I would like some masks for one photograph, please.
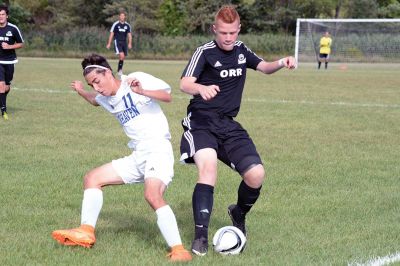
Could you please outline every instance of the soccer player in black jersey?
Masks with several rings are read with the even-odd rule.
[[[215,39],[197,48],[186,67],[181,78],[180,87],[182,91],[193,96],[187,108],[187,117],[183,119],[182,123],[184,130],[181,141],[181,161],[196,164],[199,174],[192,198],[192,204],[195,226],[195,235],[192,245],[192,253],[199,255],[206,255],[208,248],[208,227],[213,206],[213,193],[217,178],[217,160],[220,160],[238,172],[243,180],[239,186],[237,203],[228,206],[228,213],[234,225],[240,229],[246,234],[245,217],[259,196],[265,173],[261,159],[253,142],[246,131],[234,118],[238,114],[246,76],[246,69],[250,68],[269,75],[285,67],[291,69],[295,68],[295,59],[291,57],[286,57],[274,62],[266,62],[254,53],[241,42],[237,40],[240,29],[240,18],[234,7],[230,5],[225,5],[216,14],[213,28]]]
[[[114,23],[110,29],[110,33],[106,47],[108,49],[110,49],[112,40],[114,40],[115,53],[119,55],[118,69],[118,73],[121,77],[123,66],[124,60],[128,53],[128,49],[132,49],[132,30],[130,24],[126,22],[126,14],[123,10],[119,14],[119,20]]]
[[[17,26],[8,22],[8,7],[5,5],[0,5],[0,45],[1,43],[0,52],[0,103],[1,113],[4,120],[8,120],[7,107],[6,101],[10,88],[11,82],[13,78],[14,72],[14,64],[18,62],[15,50],[23,47],[23,40],[21,32]]]

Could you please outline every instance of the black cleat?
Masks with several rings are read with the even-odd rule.
[[[235,204],[233,204],[228,207],[228,213],[234,226],[241,230],[246,237],[247,237],[247,234],[245,224],[245,216],[241,210],[240,207]]]
[[[201,237],[197,239],[195,239],[193,240],[192,245],[192,252],[197,255],[200,256],[205,256],[208,250],[208,239],[204,238],[205,237]]]

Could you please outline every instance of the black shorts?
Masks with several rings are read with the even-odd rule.
[[[14,64],[0,64],[0,81],[4,81],[6,85],[10,85],[12,80],[13,80],[14,70]]]
[[[114,42],[115,52],[116,54],[120,54],[122,51],[126,57],[128,53],[128,49],[127,42],[125,41],[119,41],[115,40]]]
[[[329,54],[324,54],[320,53],[319,56],[320,58],[324,58],[329,59]]]
[[[188,163],[194,163],[193,156],[199,150],[206,148],[212,148],[216,150],[218,159],[241,174],[242,176],[252,165],[263,164],[254,144],[247,132],[238,122],[234,121],[232,117],[222,116],[214,113],[206,112],[192,113],[182,120],[182,124],[184,131],[182,136],[180,149],[181,153],[181,161]]]

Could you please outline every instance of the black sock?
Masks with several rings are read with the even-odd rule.
[[[123,60],[119,60],[118,65],[118,71],[122,70],[124,62]]]
[[[325,62],[325,68],[326,70],[328,66],[328,62]]]
[[[0,106],[2,114],[5,112],[6,112],[6,93],[0,93]]]
[[[240,208],[242,210],[242,214],[245,215],[249,212],[253,205],[257,200],[260,194],[261,187],[255,189],[250,187],[243,181],[242,181],[239,187],[238,192],[238,199],[237,204]]]
[[[197,183],[194,189],[192,200],[192,204],[195,226],[195,239],[203,237],[208,239],[208,228],[211,214],[213,206],[213,197],[214,187],[210,185],[205,184]]]
[[[318,69],[320,69],[321,63],[322,62],[318,62]]]

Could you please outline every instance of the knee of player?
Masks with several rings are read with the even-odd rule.
[[[199,180],[211,181],[215,181],[217,177],[217,167],[215,166],[207,166],[199,170]]]
[[[250,185],[250,186],[257,187],[261,186],[265,178],[265,171],[263,165],[259,164],[258,165],[254,165],[249,168],[242,176],[246,183]]]
[[[93,171],[88,171],[83,178],[84,183],[84,187],[85,189],[90,188],[101,187],[101,186],[98,181],[98,179]]]
[[[164,200],[162,196],[162,194],[152,190],[145,190],[144,195],[145,200],[149,203],[151,207],[157,206],[162,202],[164,202]]]

